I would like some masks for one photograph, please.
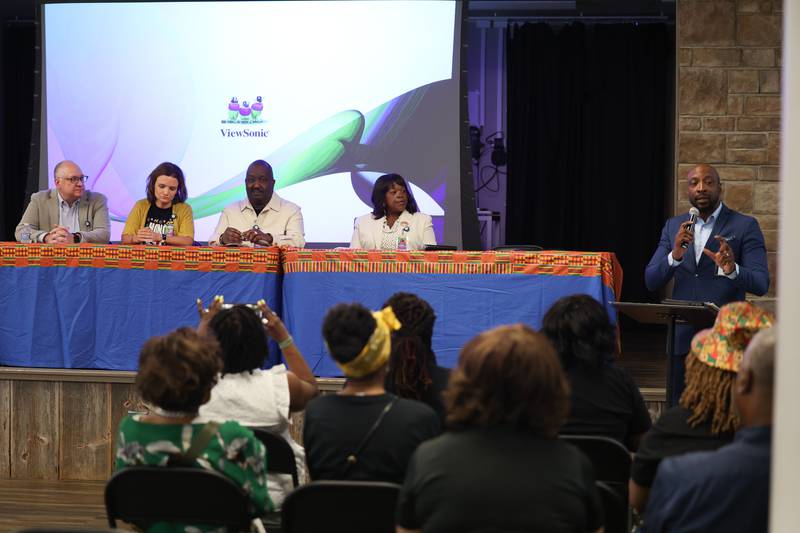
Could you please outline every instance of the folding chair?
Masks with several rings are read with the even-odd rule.
[[[614,491],[620,500],[624,503],[626,516],[626,524],[630,523],[631,517],[628,505],[628,482],[630,475],[632,460],[631,454],[624,445],[613,439],[603,436],[562,435],[559,437],[580,449],[592,464],[595,474],[596,481],[601,482],[608,488]],[[611,531],[606,527],[607,532]]]
[[[267,472],[277,474],[291,474],[294,488],[299,487],[299,480],[297,466],[293,449],[285,439],[280,436],[270,432],[267,429],[258,427],[250,427],[256,437],[262,442],[266,449],[267,463]]]
[[[247,494],[232,480],[218,472],[196,467],[151,467],[144,466],[125,468],[115,473],[106,484],[105,501],[109,527],[115,528],[118,519],[146,530],[156,522],[175,522],[225,527],[235,531],[249,531],[251,522],[257,515]]]
[[[316,481],[302,486],[291,493],[283,503],[282,514],[282,525],[285,533],[395,533],[395,507],[400,488],[397,484],[382,482],[336,481]]]
[[[605,517],[604,529],[605,533],[627,533],[630,531],[629,524],[629,514],[627,502],[623,501],[617,491],[604,482],[597,481],[596,486],[600,494],[603,506]]]

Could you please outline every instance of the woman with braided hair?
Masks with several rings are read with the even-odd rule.
[[[686,357],[685,389],[680,398],[680,405],[664,412],[643,439],[634,459],[629,486],[630,504],[641,512],[645,508],[659,463],[666,457],[697,451],[711,451],[731,442],[740,422],[733,403],[731,394],[739,364],[750,340],[758,331],[771,327],[775,318],[769,313],[747,302],[733,302],[722,307],[712,329],[699,332],[692,341],[690,353]]]
[[[411,293],[399,292],[391,296],[381,307],[391,307],[402,325],[400,329],[393,333],[392,346],[385,386],[387,391],[402,397],[420,401],[430,406],[437,414],[441,421],[445,420],[442,394],[447,385],[449,377],[449,369],[438,366],[432,347],[432,336],[436,316],[431,306],[425,300]]]

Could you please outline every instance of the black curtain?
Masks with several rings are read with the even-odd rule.
[[[28,183],[28,178],[36,180],[37,176],[29,176],[28,167],[31,151],[32,119],[34,115],[35,46],[37,29],[34,20],[23,21],[15,20],[4,22],[0,35],[0,82],[3,86],[0,94],[0,240],[14,240],[14,230],[28,201],[26,190],[36,190],[37,183]]]
[[[623,299],[643,302],[654,297],[644,289],[644,268],[657,243],[665,213],[665,190],[672,170],[672,121],[674,101],[674,27],[666,24],[572,24],[559,27],[539,23],[513,27],[508,40],[508,199],[507,242],[514,244],[537,244],[549,249],[615,252],[624,270]]]

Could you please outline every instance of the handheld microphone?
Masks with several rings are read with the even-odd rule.
[[[689,211],[689,221],[684,224],[684,227],[691,227],[688,229],[694,230],[694,226],[700,214],[699,210],[695,207],[691,207]],[[682,248],[687,249],[688,247],[688,242],[682,242],[681,245]]]

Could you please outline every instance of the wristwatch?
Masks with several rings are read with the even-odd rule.
[[[73,234],[73,239],[74,243],[80,243],[82,240],[81,234],[78,232],[74,233]]]
[[[166,233],[162,233],[161,236],[162,240],[160,242],[161,245],[166,245],[167,235]]]

